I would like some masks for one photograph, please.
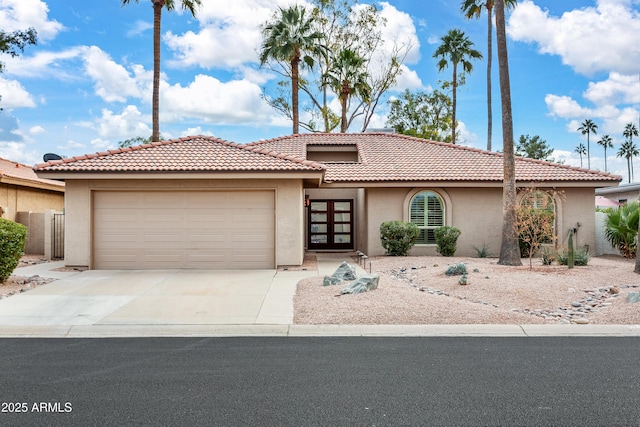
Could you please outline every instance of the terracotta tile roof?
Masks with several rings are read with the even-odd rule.
[[[190,172],[223,171],[324,171],[324,165],[285,154],[273,152],[270,148],[236,144],[217,138],[205,136],[193,136],[174,140],[164,141],[126,148],[122,148],[59,160],[51,161],[34,166],[37,171],[92,172]]]
[[[326,163],[325,182],[385,182],[414,181],[503,182],[503,157],[501,153],[490,152],[469,147],[425,140],[398,134],[384,133],[363,133],[335,134],[304,134],[288,136],[249,144],[253,148],[261,147],[278,152],[285,153],[301,159],[306,158],[306,145],[356,145],[360,156],[360,163]],[[603,182],[613,183],[621,181],[621,177],[617,175],[525,158],[516,157],[516,177],[518,181]]]
[[[59,187],[60,191],[64,191],[65,183],[60,181],[41,178],[37,176],[32,167],[11,161],[6,159],[0,158],[0,182],[9,181],[14,184],[18,182],[24,182],[24,186],[33,187],[41,187],[43,184],[48,186]]]

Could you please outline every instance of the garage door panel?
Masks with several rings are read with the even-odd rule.
[[[114,192],[94,192],[94,268],[124,268],[128,269],[163,268],[275,268],[275,195],[273,191],[215,192]]]

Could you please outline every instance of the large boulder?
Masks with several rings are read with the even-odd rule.
[[[340,284],[344,281],[350,281],[356,279],[356,269],[348,264],[347,262],[342,262],[335,272],[330,276],[325,276],[323,282],[323,286],[334,285]]]
[[[341,290],[341,294],[354,294],[371,291],[372,290],[377,289],[379,282],[379,274],[366,274],[361,276]]]

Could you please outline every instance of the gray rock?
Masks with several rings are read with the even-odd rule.
[[[581,307],[582,304],[581,303],[576,301],[577,302],[572,302],[572,306],[575,307]]]
[[[325,276],[323,282],[323,286],[338,285],[345,281],[350,281],[356,279],[356,272],[355,268],[350,266],[347,262],[342,262],[335,272],[330,276]]]
[[[356,280],[356,272],[355,268],[350,266],[347,262],[342,262],[338,268],[331,276],[339,278],[342,280]]]
[[[341,294],[354,294],[371,291],[377,288],[379,283],[379,274],[365,274],[354,281],[341,290]]]
[[[590,321],[586,318],[577,318],[573,320],[574,323],[579,324],[588,324],[589,322]]]
[[[631,292],[627,294],[627,302],[632,303],[636,303],[640,302],[640,293],[636,292]]]

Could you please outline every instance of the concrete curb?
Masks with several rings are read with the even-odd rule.
[[[0,338],[112,338],[143,337],[319,337],[497,337],[640,337],[640,325],[285,325],[253,324],[251,325],[84,325],[62,326],[3,326],[0,330]]]

